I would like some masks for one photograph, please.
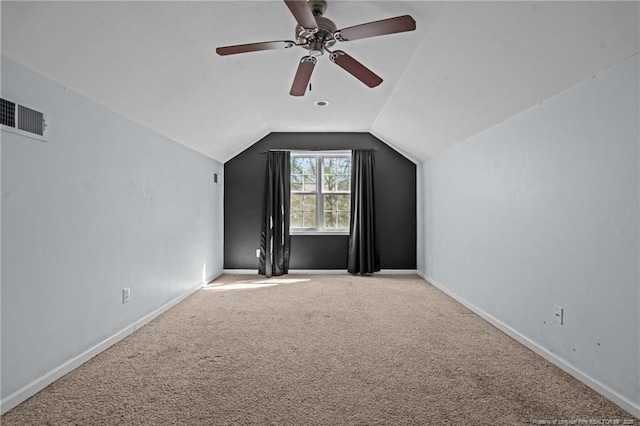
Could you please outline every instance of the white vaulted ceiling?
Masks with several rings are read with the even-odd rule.
[[[214,52],[218,46],[264,41],[293,39],[295,20],[282,0],[264,1],[126,2],[62,2],[2,1],[2,55],[203,154],[224,162],[272,131],[370,132],[415,160],[423,160],[530,107],[620,61],[639,52],[639,2],[481,2],[373,1],[329,0],[326,14],[339,28],[410,13],[417,22],[417,31],[348,42],[338,46],[381,76],[385,82],[371,90],[324,57],[319,58],[311,82],[314,89],[299,99],[288,94],[299,59],[307,53],[301,48],[258,52],[221,57]],[[330,106],[321,109],[313,105],[316,100],[329,100]]]

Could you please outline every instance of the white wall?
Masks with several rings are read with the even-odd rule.
[[[531,344],[637,416],[640,412],[640,385],[639,158],[639,60],[637,55],[523,113],[477,135],[423,164],[422,170],[425,204],[423,243],[426,251],[420,272],[439,286]],[[553,305],[564,306],[565,324],[553,322]]]
[[[223,165],[159,135],[3,57],[2,62],[2,95],[45,109],[48,116],[48,141],[44,142],[1,131],[2,236],[1,337],[1,392],[4,410],[29,393],[29,389],[16,397],[26,387],[35,390],[69,361],[114,336],[119,336],[142,318],[201,285],[202,281],[222,273],[222,221],[223,185],[213,183],[213,172],[222,175]],[[131,287],[131,301],[123,305],[121,291],[123,287]]]

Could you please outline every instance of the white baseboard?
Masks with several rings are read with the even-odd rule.
[[[384,269],[380,271],[375,274],[388,275],[417,275],[418,271],[414,269]]]
[[[0,413],[5,413],[26,400],[49,385],[81,365],[98,354],[129,335],[135,330],[135,325],[132,324],[82,353],[72,358],[38,378],[20,388],[0,401]]]
[[[636,418],[640,418],[640,406],[579,369],[574,366],[564,359],[551,352],[544,347],[499,320],[437,282],[418,270],[417,274],[426,281],[457,301],[506,334],[533,351],[594,390],[620,407]]]
[[[217,276],[212,279],[207,279],[205,283],[201,283],[172,300],[134,322],[134,331],[136,331],[174,306],[203,287],[205,285],[214,280]]]
[[[347,270],[339,269],[290,269],[288,274],[300,274],[323,275],[346,275],[350,273]],[[413,269],[383,269],[375,274],[390,275],[414,275],[418,274],[417,270]],[[251,275],[258,275],[258,269],[225,269],[224,274],[232,275],[236,274]]]
[[[98,354],[139,329],[186,298],[200,289],[207,283],[212,281],[222,275],[221,273],[211,277],[206,283],[201,283],[192,288],[121,330],[78,355],[70,359],[38,378],[20,388],[0,401],[0,413],[3,414],[15,407],[63,376],[67,374]]]
[[[290,269],[288,273],[289,275],[302,274],[325,274],[329,275],[342,274],[348,274],[347,270],[321,269]],[[257,267],[256,269],[225,269],[223,274],[234,275],[254,275],[259,276]]]
[[[258,270],[257,268],[255,269],[225,269],[223,270],[223,274],[230,275],[258,275]]]

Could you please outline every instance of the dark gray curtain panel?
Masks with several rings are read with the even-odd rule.
[[[263,204],[259,269],[259,273],[268,277],[288,274],[290,253],[289,215],[290,209],[290,153],[286,151],[270,151],[267,155],[267,168]]]
[[[374,202],[374,150],[370,149],[352,150],[351,195],[351,212],[348,257],[348,272],[354,274],[363,274],[372,273],[380,270],[380,258],[376,230]]]

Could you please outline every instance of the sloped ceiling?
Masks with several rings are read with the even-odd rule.
[[[322,56],[312,78],[312,91],[298,99],[288,94],[298,61],[307,51],[297,48],[221,57],[214,53],[217,46],[264,41],[293,39],[295,20],[282,0],[265,1],[125,2],[63,2],[1,1],[3,55],[151,129],[212,158],[224,162],[272,131],[369,131],[415,161],[428,158],[639,52],[640,16],[639,2],[496,2],[358,1],[329,0],[326,15],[340,28],[405,14],[411,14],[417,22],[417,31],[343,43],[338,46],[383,77],[383,84],[371,90]],[[315,100],[329,100],[329,107],[315,107]]]

